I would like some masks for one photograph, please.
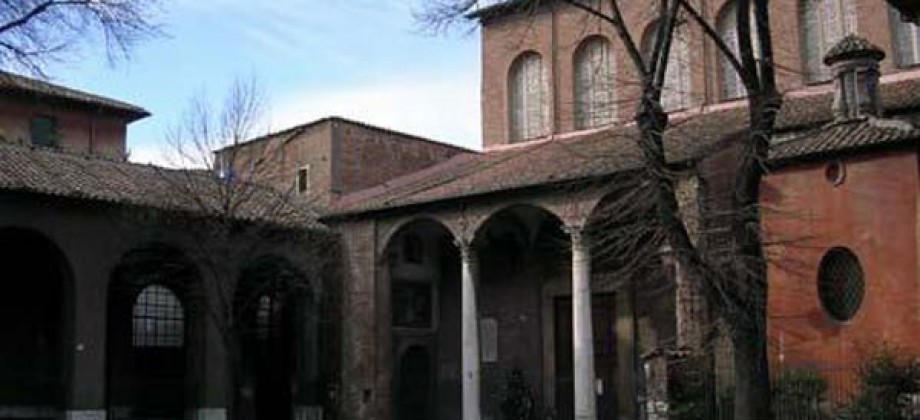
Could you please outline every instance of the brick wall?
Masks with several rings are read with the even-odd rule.
[[[420,138],[405,134],[338,119],[333,119],[333,139],[336,156],[333,171],[334,182],[332,186],[333,194],[345,194],[371,187],[444,161],[455,155],[467,151],[457,147]]]
[[[309,189],[302,194],[307,201],[321,207],[327,205],[341,195],[371,187],[444,161],[467,150],[393,131],[339,118],[328,118],[273,134],[236,146],[236,152],[221,151],[231,163],[238,179],[252,179],[267,183],[284,192],[298,194],[296,182],[298,170],[306,169]]]
[[[556,2],[531,14],[523,13],[488,19],[483,22],[482,39],[482,108],[484,147],[509,144],[507,89],[508,74],[513,61],[525,51],[535,51],[542,56],[553,102],[550,110],[552,133],[564,133],[573,130],[573,56],[582,41],[594,35],[602,35],[611,41],[618,81],[621,87],[617,92],[619,120],[632,118],[638,91],[636,74],[622,44],[609,25],[571,6]],[[770,2],[772,38],[778,70],[777,81],[781,91],[805,87],[801,71],[803,67],[800,45],[800,25],[797,1]],[[688,37],[691,78],[691,96],[695,98],[694,105],[719,103],[719,55],[713,43],[704,37],[702,30],[690,22],[685,29]],[[898,71],[894,59],[889,15],[884,0],[856,0],[858,33],[890,53],[882,65],[883,74]],[[622,10],[630,32],[639,44],[649,28],[655,15],[654,5],[647,2],[623,2]],[[701,11],[709,21],[714,23],[727,0],[697,0]]]

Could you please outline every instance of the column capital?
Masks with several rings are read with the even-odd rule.
[[[477,256],[476,255],[476,250],[471,240],[465,239],[455,239],[454,243],[460,252],[461,260],[465,262],[475,261]]]
[[[586,230],[585,226],[581,224],[563,225],[563,230],[570,238],[573,249],[574,247],[582,248],[586,246],[587,239]]]

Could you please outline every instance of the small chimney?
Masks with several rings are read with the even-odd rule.
[[[845,37],[828,51],[823,60],[825,65],[830,66],[834,75],[835,93],[833,108],[836,119],[841,120],[881,116],[881,104],[878,92],[879,80],[879,62],[885,58],[885,53],[867,40],[856,35],[852,34]]]

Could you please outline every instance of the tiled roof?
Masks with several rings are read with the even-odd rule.
[[[775,143],[771,150],[770,159],[774,161],[780,161],[808,156],[839,152],[844,150],[862,148],[920,139],[920,129],[910,124],[899,121],[869,118],[862,119],[834,122],[825,126],[789,140]]]
[[[342,197],[330,212],[335,215],[345,215],[530,187],[546,184],[602,176],[637,168],[641,165],[640,154],[635,142],[638,132],[632,124],[587,133],[569,135],[504,149],[458,155],[443,163],[411,175],[393,180],[379,186]],[[777,133],[785,133],[805,131],[806,135],[779,144],[771,156],[778,160],[787,160],[817,153],[888,143],[920,137],[918,132],[887,127],[866,121],[833,125],[826,130],[818,129],[832,120],[832,93],[824,92],[806,96],[799,95],[786,98],[777,119]],[[666,154],[670,162],[688,161],[704,155],[720,141],[747,128],[748,118],[746,107],[738,106],[684,117],[674,116],[665,137]],[[880,87],[884,105],[891,111],[920,108],[920,79],[915,78],[884,84]]]
[[[148,111],[140,107],[120,101],[31,78],[7,72],[0,71],[0,93],[23,95],[35,95],[54,100],[62,101],[87,106],[101,107],[134,120],[140,119],[151,115]]]
[[[47,149],[4,143],[0,144],[0,190],[147,207],[204,216],[211,215],[227,216],[241,220],[291,226],[314,226],[315,218],[304,207],[286,200],[284,195],[269,189],[243,185],[227,187],[209,171],[195,170],[177,170],[110,160]],[[230,194],[247,197],[238,201],[239,209],[231,213],[220,210]]]

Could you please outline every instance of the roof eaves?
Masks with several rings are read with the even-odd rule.
[[[38,96],[66,103],[106,109],[114,113],[128,118],[130,122],[150,116],[150,112],[141,107],[118,100],[39,80],[7,72],[0,71],[0,91],[22,96]]]

